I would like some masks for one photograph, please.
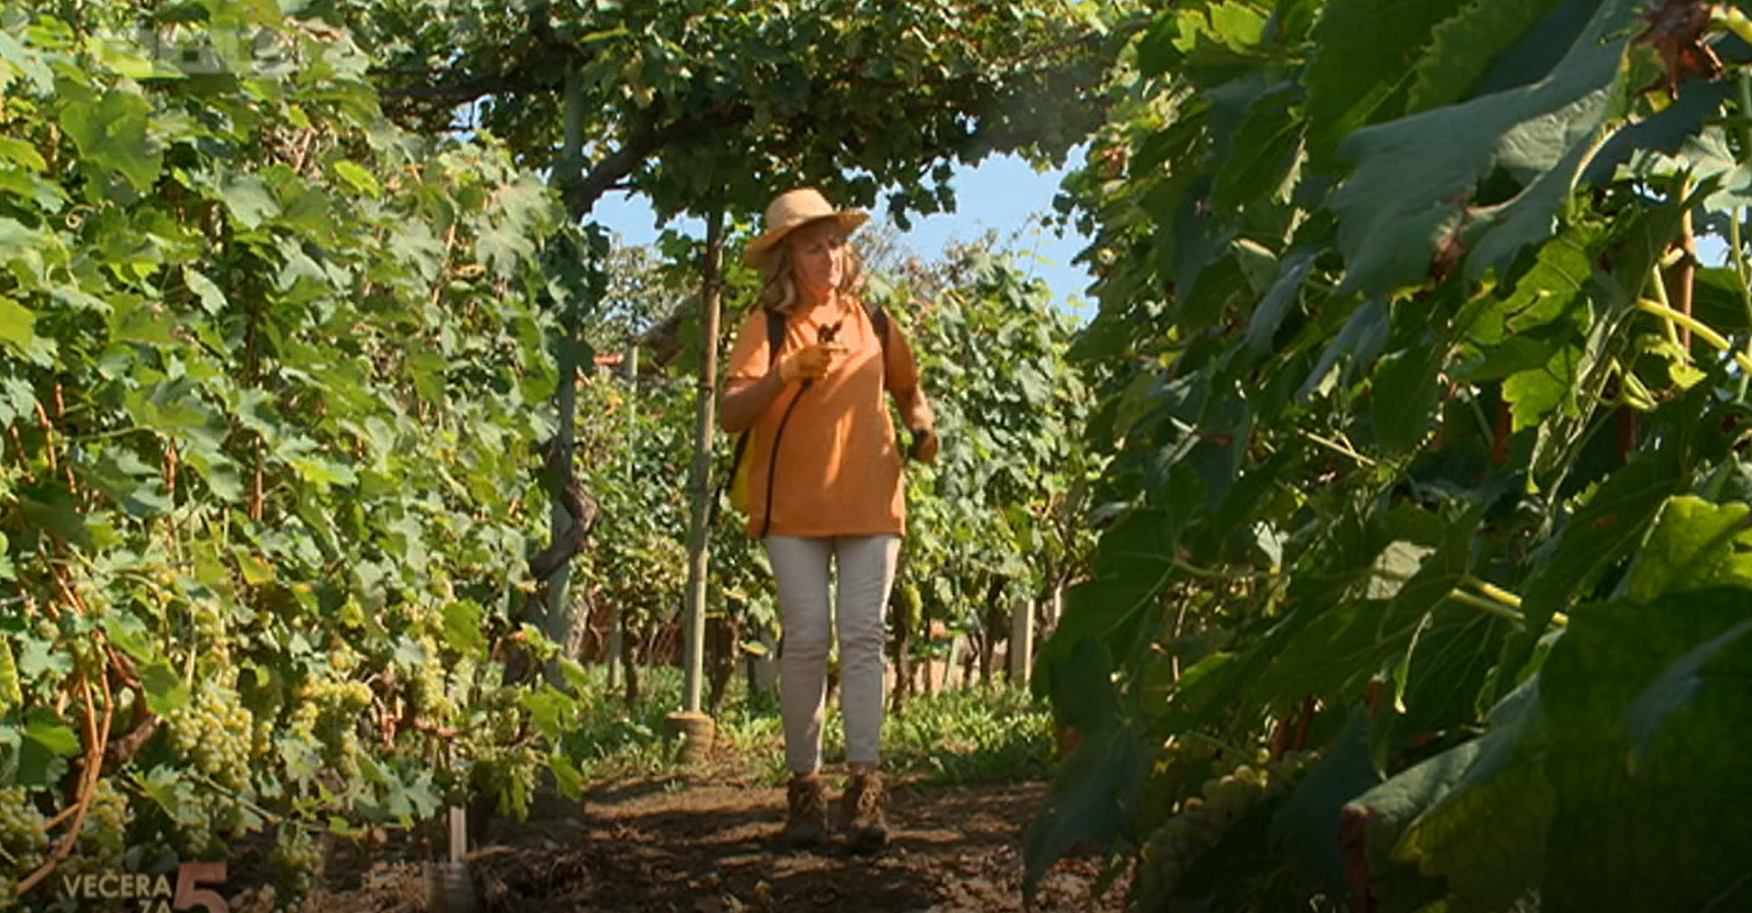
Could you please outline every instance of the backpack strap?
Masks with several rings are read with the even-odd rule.
[[[867,303],[865,306],[881,347],[881,358],[880,365],[881,371],[885,374],[887,356],[889,347],[890,327],[890,319],[882,305],[878,303]]]

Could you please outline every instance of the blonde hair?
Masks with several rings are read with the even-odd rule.
[[[792,273],[792,241],[797,232],[792,232],[775,245],[761,270],[763,282],[758,299],[759,305],[788,315],[797,304],[798,297]],[[849,236],[845,236],[844,254],[845,261],[841,284],[838,291],[842,293],[854,293],[860,291],[865,281],[862,259],[850,241]]]

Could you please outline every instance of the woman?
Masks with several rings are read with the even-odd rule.
[[[784,635],[780,658],[782,707],[790,782],[785,839],[793,846],[817,845],[826,839],[826,802],[819,772],[830,627],[829,563],[837,561],[837,616],[849,779],[841,804],[841,823],[854,849],[873,850],[887,841],[878,753],[884,705],[885,610],[904,526],[903,459],[882,393],[892,393],[921,460],[933,461],[938,448],[931,415],[910,350],[897,328],[873,317],[856,295],[862,271],[846,240],[869,216],[859,211],[836,211],[818,191],[804,188],[779,195],[766,209],[766,231],[748,246],[746,262],[765,277],[760,303],[745,322],[728,364],[721,404],[721,424],[730,434],[754,428],[747,454],[750,530],[765,543],[775,577]],[[770,352],[768,309],[784,316],[784,344]]]

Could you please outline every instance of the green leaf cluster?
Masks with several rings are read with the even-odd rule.
[[[1100,312],[1072,349],[1099,377],[1085,445],[1110,460],[1099,484],[1101,540],[1040,660],[1035,687],[1069,721],[1095,700],[1119,707],[1100,731],[1148,757],[1166,758],[1165,742],[1214,741],[1230,763],[1304,746],[1327,753],[1299,791],[1249,824],[1186,865],[1179,901],[1192,910],[1300,909],[1318,896],[1333,908],[1418,911],[1505,910],[1525,901],[1560,910],[1698,909],[1746,897],[1744,840],[1727,809],[1737,773],[1730,744],[1749,593],[1742,562],[1746,324],[1745,202],[1731,191],[1752,148],[1735,125],[1745,52],[1717,20],[1689,38],[1726,62],[1724,79],[1666,70],[1656,12],[1628,2],[1201,1],[1164,11],[1121,59],[1108,120],[1059,200],[1063,218],[1088,230]],[[1035,877],[1081,835],[1135,849],[1197,789],[1160,768],[1144,777],[1074,759],[1028,858]],[[1680,252],[1710,228],[1723,234],[1731,263],[1691,274]]]

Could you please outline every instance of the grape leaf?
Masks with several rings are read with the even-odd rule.
[[[160,662],[141,666],[138,676],[148,704],[154,713],[163,715],[187,706],[190,694],[188,688],[181,678],[167,663]]]
[[[79,754],[81,750],[79,738],[73,729],[47,708],[36,707],[29,712],[24,732],[25,738],[58,757],[70,757]]]
[[[1311,34],[1318,49],[1303,80],[1308,89],[1309,152],[1317,164],[1330,160],[1341,141],[1359,127],[1398,117],[1404,110],[1408,75],[1435,27],[1463,7],[1462,0],[1446,0],[1409,4],[1386,0],[1328,0]]]
[[[92,100],[89,90],[73,90],[64,78],[59,85],[68,98],[61,111],[60,122],[79,149],[82,159],[100,167],[121,173],[141,193],[149,192],[156,183],[162,167],[163,151],[149,135],[147,122],[152,107],[141,95],[116,89],[107,90],[99,100]]]
[[[1333,373],[1342,358],[1346,363],[1340,376],[1346,379],[1373,368],[1375,360],[1388,341],[1391,327],[1388,308],[1381,299],[1370,299],[1355,309],[1340,332],[1326,348],[1321,357],[1297,393],[1298,399],[1306,400],[1327,390],[1335,380]]]
[[[576,764],[569,757],[555,750],[547,756],[548,765],[554,774],[556,787],[562,795],[571,800],[579,799],[583,789],[584,779]]]
[[[1548,841],[1542,908],[1555,913],[1673,909],[1737,908],[1752,900],[1752,885],[1745,876],[1752,861],[1752,818],[1728,811],[1752,804],[1752,757],[1744,749],[1744,722],[1752,713],[1752,696],[1742,684],[1752,675],[1752,642],[1739,635],[1752,617],[1752,590],[1736,586],[1669,595],[1644,604],[1628,600],[1577,607],[1566,635],[1556,644],[1542,671],[1541,700],[1554,742],[1544,764],[1559,797]],[[1701,675],[1697,686],[1666,694],[1657,704],[1666,722],[1632,764],[1638,734],[1651,735],[1646,721],[1638,729],[1626,724],[1628,713],[1649,711],[1649,687],[1674,674],[1674,666],[1683,677]],[[1683,703],[1683,712],[1673,712],[1675,697]]]
[[[1656,740],[1678,712],[1698,701],[1709,679],[1720,674],[1720,670],[1707,668],[1716,660],[1733,650],[1741,639],[1752,632],[1752,617],[1741,621],[1728,631],[1702,644],[1678,659],[1658,676],[1633,701],[1626,715],[1627,727],[1634,742],[1628,764],[1632,775],[1644,764]]]
[[[331,166],[337,176],[356,192],[374,199],[382,197],[382,189],[372,174],[366,169],[353,161],[342,159],[334,162]]]
[[[1305,604],[1297,609],[1312,616],[1274,656],[1268,668],[1247,683],[1245,697],[1249,705],[1268,706],[1313,695],[1330,704],[1341,704],[1359,698],[1369,679],[1386,668],[1412,630],[1382,633],[1381,624],[1387,613],[1387,600],[1357,600],[1327,607]]]
[[[1690,494],[1669,499],[1660,509],[1651,532],[1639,551],[1629,573],[1628,597],[1645,602],[1666,594],[1723,585],[1752,585],[1752,532],[1747,532],[1747,518],[1752,509],[1737,503],[1714,505]]]
[[[1444,879],[1446,891],[1458,910],[1504,909],[1539,883],[1543,873],[1544,834],[1554,811],[1555,794],[1539,762],[1545,745],[1535,683],[1507,698],[1493,713],[1493,726],[1486,735],[1444,751],[1398,774],[1355,800],[1352,813],[1367,820],[1367,855],[1372,883],[1394,886],[1405,893],[1417,893],[1419,881],[1409,873],[1393,874],[1394,865],[1416,865],[1418,874]]]
[[[1560,0],[1475,0],[1432,29],[1430,42],[1412,73],[1413,82],[1408,92],[1405,112],[1414,113],[1451,104],[1463,98],[1488,69],[1493,58],[1510,48],[1544,17],[1557,7]]]
[[[0,137],[0,157],[34,172],[41,172],[50,166],[42,157],[42,152],[37,152],[37,147],[18,138]]]
[[[1287,255],[1281,262],[1279,276],[1254,310],[1249,322],[1246,338],[1249,349],[1262,354],[1269,350],[1272,341],[1287,312],[1295,304],[1302,285],[1316,263],[1316,255],[1308,250]]]
[[[267,183],[259,177],[246,175],[241,177],[234,177],[226,181],[222,196],[227,212],[243,227],[253,229],[279,214],[280,207]]]
[[[1554,612],[1566,610],[1569,598],[1593,584],[1604,569],[1630,554],[1641,541],[1669,498],[1684,488],[1686,475],[1674,447],[1651,453],[1640,453],[1604,483],[1568,521],[1549,554],[1539,562],[1526,587],[1525,608],[1530,625],[1541,630]]]
[[[1381,294],[1425,281],[1438,250],[1464,238],[1473,253],[1467,257],[1468,274],[1477,275],[1487,266],[1501,266],[1522,247],[1549,237],[1555,212],[1588,157],[1606,133],[1618,108],[1625,40],[1601,44],[1599,38],[1622,27],[1633,13],[1627,0],[1607,0],[1549,78],[1527,88],[1510,90],[1358,130],[1346,139],[1338,152],[1358,164],[1354,175],[1332,195],[1329,205],[1340,217],[1338,244],[1348,268],[1339,293]],[[1529,176],[1525,190],[1505,202],[1474,207],[1470,202],[1480,181],[1495,167]]]
[[[1411,349],[1392,353],[1382,358],[1370,386],[1370,403],[1376,431],[1383,449],[1389,453],[1401,453],[1412,449],[1422,443],[1431,430],[1431,419],[1442,398],[1441,369],[1448,360],[1447,348],[1432,340]]]
[[[1106,840],[1120,832],[1148,772],[1148,757],[1137,735],[1122,722],[1107,670],[1112,667],[1105,650],[1092,640],[1082,640],[1068,663],[1053,677],[1054,704],[1073,713],[1062,722],[1077,729],[1083,741],[1060,768],[1052,786],[1046,810],[1027,831],[1024,849],[1025,862],[1024,893],[1030,898],[1048,867],[1083,838]]]
[[[211,279],[192,267],[185,265],[183,269],[183,277],[188,289],[196,295],[205,311],[211,315],[217,315],[226,308],[227,300],[223,292]]]
[[[37,337],[33,331],[36,319],[32,311],[11,298],[0,294],[0,341],[12,347],[20,353],[24,353]]]
[[[1341,852],[1341,811],[1351,800],[1382,782],[1369,757],[1372,722],[1361,706],[1353,706],[1345,720],[1343,729],[1275,814],[1270,825],[1270,842],[1283,846],[1300,868],[1333,894],[1342,894],[1346,867]]]
[[[1546,417],[1560,410],[1573,416],[1578,410],[1575,393],[1582,353],[1579,347],[1566,346],[1555,351],[1542,365],[1515,373],[1504,380],[1503,397],[1510,403],[1513,420],[1512,432],[1540,424]]]
[[[447,642],[455,649],[467,656],[478,657],[484,654],[487,645],[482,630],[483,608],[470,600],[458,600],[444,608],[444,631]]]

